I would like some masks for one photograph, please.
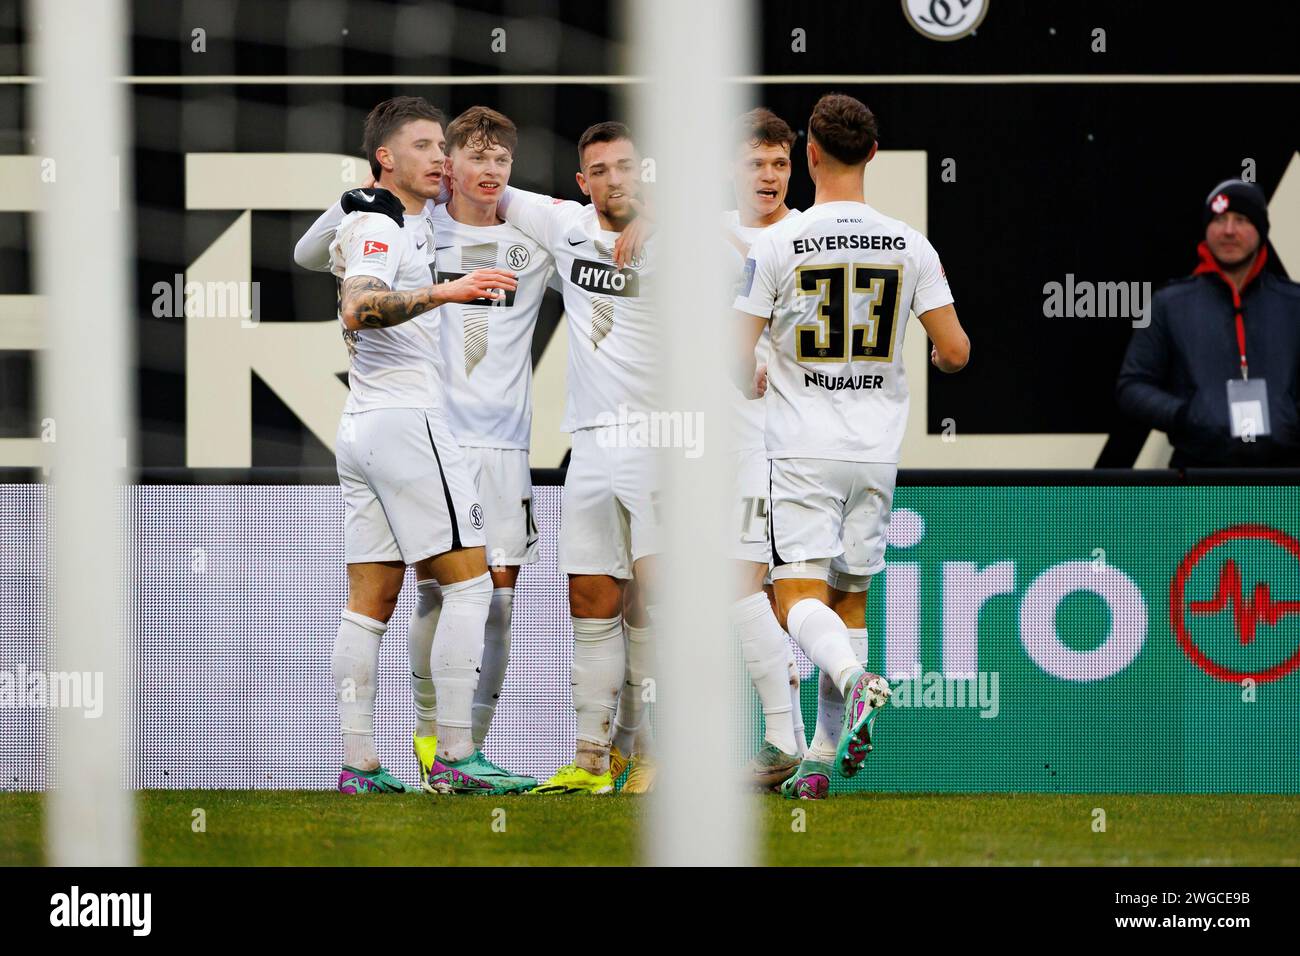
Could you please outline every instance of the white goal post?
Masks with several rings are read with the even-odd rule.
[[[44,206],[37,219],[37,290],[46,297],[46,345],[39,368],[53,479],[50,583],[55,596],[54,651],[48,669],[102,676],[103,710],[93,718],[77,707],[56,708],[56,786],[47,793],[45,823],[47,862],[53,865],[131,865],[136,855],[132,795],[124,787],[124,752],[123,589],[121,529],[132,331],[128,319],[127,223],[130,218],[130,153],[126,122],[126,87],[118,80],[126,71],[127,27],[123,0],[28,0],[27,19],[39,82],[28,87],[35,104],[36,147],[44,165]]]
[[[726,265],[719,215],[728,202],[734,120],[748,107],[734,78],[751,74],[751,34],[757,6],[740,0],[632,0],[624,34],[632,51],[632,72],[647,81],[632,85],[634,132],[655,167],[654,200],[658,222],[654,294],[664,332],[668,412],[699,416],[702,427],[701,455],[692,458],[675,448],[666,455],[665,516],[668,526],[656,627],[658,686],[656,730],[662,763],[643,840],[643,860],[658,865],[743,865],[751,862],[751,808],[735,766],[736,710],[732,704],[737,656],[728,618],[733,588],[724,544],[733,519],[727,392],[734,338],[727,331],[734,268]]]

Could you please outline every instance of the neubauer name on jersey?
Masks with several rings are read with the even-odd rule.
[[[904,251],[907,247],[905,238],[901,236],[855,234],[851,235],[833,234],[834,235],[813,236],[792,240],[792,251],[794,255],[802,255],[820,252],[840,250],[871,250],[878,251],[889,250]]]
[[[834,378],[819,372],[810,374],[806,372],[804,376],[804,387],[814,386],[823,388],[833,391],[839,390],[876,389],[882,388],[884,379],[882,375],[851,375],[840,378]]]

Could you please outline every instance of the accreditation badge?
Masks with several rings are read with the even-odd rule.
[[[1235,378],[1227,381],[1227,394],[1230,412],[1230,428],[1232,438],[1242,438],[1248,441],[1258,436],[1265,436],[1270,433],[1266,384],[1264,379],[1241,379]]]

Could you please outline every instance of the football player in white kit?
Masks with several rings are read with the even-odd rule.
[[[866,593],[872,576],[884,567],[885,540],[908,404],[902,345],[909,310],[917,315],[932,342],[931,360],[942,372],[960,371],[969,358],[969,341],[958,320],[940,260],[927,238],[907,224],[880,214],[864,202],[863,174],[878,145],[875,118],[861,102],[843,94],[828,94],[815,105],[808,126],[807,160],[816,189],[813,207],[768,229],[752,243],[735,309],[745,332],[739,381],[765,389],[765,439],[770,475],[770,531],[775,592],[782,624],[836,689],[843,716],[821,699],[814,741],[781,791],[790,798],[821,799],[828,795],[833,763],[845,778],[855,774],[871,748],[874,717],[891,694],[884,678],[867,672]],[[754,345],[770,326],[771,349],[765,376],[755,376]]]
[[[764,439],[763,401],[737,392],[734,403],[731,450],[736,478],[738,536],[730,554],[735,561],[738,590],[731,614],[748,674],[756,690],[764,716],[764,744],[751,760],[749,770],[756,784],[765,790],[780,784],[794,772],[806,748],[800,701],[799,674],[790,643],[775,616],[766,582],[771,553],[768,535],[768,470]],[[735,133],[736,150],[733,178],[738,209],[723,214],[724,235],[735,257],[736,275],[741,276],[750,245],[764,230],[798,213],[785,203],[792,168],[789,154],[797,137],[787,123],[770,110],[758,107],[740,118]],[[756,348],[756,362],[765,364],[769,344],[766,329]]]
[[[364,145],[378,188],[345,193],[342,218],[330,250],[332,271],[340,280],[339,316],[350,357],[349,394],[337,436],[336,455],[345,508],[344,534],[349,593],[332,656],[345,754],[337,789],[347,793],[401,792],[407,788],[380,765],[372,734],[379,643],[397,601],[407,565],[414,567],[417,581],[437,580],[442,588],[442,609],[430,647],[429,676],[439,704],[436,729],[440,752],[423,785],[437,792],[501,792],[497,771],[477,753],[472,736],[472,711],[492,593],[484,549],[483,512],[464,457],[448,428],[438,362],[438,305],[500,299],[517,288],[513,273],[497,268],[477,269],[451,283],[432,282],[433,235],[424,215],[425,201],[439,193],[443,172],[443,115],[419,97],[398,97],[378,104],[366,119]]]
[[[516,275],[518,286],[499,299],[449,304],[440,309],[438,358],[447,399],[446,416],[478,492],[493,586],[481,671],[474,701],[472,735],[480,761],[496,770],[493,781],[499,791],[525,791],[536,785],[534,778],[512,774],[487,760],[482,751],[507,670],[514,591],[520,565],[536,562],[538,534],[533,516],[528,452],[531,427],[532,336],[553,261],[546,249],[497,217],[496,206],[508,183],[517,139],[517,128],[507,116],[483,106],[473,106],[447,125],[445,182],[451,187],[449,203],[430,198],[423,212],[435,238],[437,281],[452,281],[477,268],[505,267]],[[411,686],[417,714],[413,745],[423,778],[427,779],[437,756],[437,699],[429,671],[430,652],[443,600],[438,582],[432,578],[418,581],[417,607],[410,630]],[[338,205],[326,211],[300,240],[294,257],[307,268],[319,267],[343,212]]]
[[[449,399],[448,420],[465,456],[485,511],[487,551],[494,588],[478,691],[475,697],[473,731],[476,745],[481,751],[501,692],[508,664],[514,593],[521,565],[537,562],[538,534],[533,511],[529,451],[532,422],[532,342],[543,295],[555,265],[549,251],[498,216],[497,205],[508,184],[518,137],[516,125],[506,116],[485,106],[471,106],[447,126],[447,181],[452,193],[448,202],[432,207],[438,282],[454,281],[475,268],[497,266],[515,272],[519,288],[496,301],[484,300],[442,308],[441,355]],[[522,789],[531,789],[537,781],[521,776]],[[431,613],[437,614],[436,602],[429,601]]]
[[[654,238],[624,266],[622,232],[635,219],[640,185],[640,160],[626,125],[608,121],[588,128],[580,139],[577,183],[591,204],[559,200],[511,189],[500,207],[506,220],[550,250],[561,278],[569,337],[568,396],[563,428],[572,434],[572,451],[565,486],[559,548],[559,567],[567,574],[574,633],[573,696],[577,719],[574,763],[559,769],[536,793],[611,793],[629,752],[634,750],[623,792],[646,792],[653,784],[654,762],[646,750],[644,722],[645,682],[651,675],[650,609],[660,534],[656,509],[660,475],[656,449],[639,447],[627,424],[629,418],[663,408],[660,392],[662,341],[648,296],[652,273]]]

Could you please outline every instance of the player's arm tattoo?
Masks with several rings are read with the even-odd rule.
[[[417,290],[393,291],[383,281],[371,276],[355,276],[344,281],[341,298],[341,311],[345,319],[350,318],[349,328],[383,328],[398,325],[438,306],[442,302],[429,287]]]

